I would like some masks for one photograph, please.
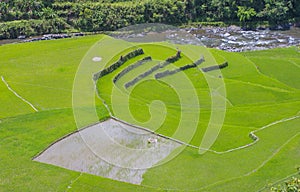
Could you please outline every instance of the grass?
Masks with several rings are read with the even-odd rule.
[[[78,66],[82,58],[88,50],[101,36],[94,36],[92,37],[81,38],[75,39],[69,39],[62,41],[53,41],[18,44],[14,44],[4,45],[0,47],[1,56],[0,65],[0,75],[3,75],[11,87],[24,98],[32,102],[35,107],[41,110],[46,110],[58,108],[68,108],[72,106],[72,89],[74,76]]]
[[[0,76],[4,76],[10,87],[40,110],[36,113],[25,103],[8,90],[4,83],[0,81],[0,191],[147,191],[160,190],[233,191],[256,191],[294,173],[299,166],[300,122],[299,118],[274,125],[257,133],[260,140],[252,147],[223,154],[208,152],[199,156],[198,149],[186,148],[172,160],[162,165],[148,170],[141,186],[133,185],[86,174],[82,174],[53,166],[35,162],[31,159],[56,140],[77,129],[72,108],[72,89],[76,72],[83,56],[90,57],[96,54],[100,56],[110,65],[123,55],[138,47],[143,47],[145,54],[128,61],[116,71],[100,79],[97,83],[99,94],[111,108],[118,106],[114,114],[124,120],[145,126],[159,133],[185,141],[196,146],[200,145],[208,126],[210,118],[214,115],[211,109],[213,99],[221,100],[224,93],[218,84],[224,81],[227,101],[226,114],[221,131],[211,149],[217,151],[224,151],[253,142],[247,134],[273,122],[299,114],[300,104],[299,76],[300,56],[296,48],[277,49],[242,53],[230,53],[212,49],[206,50],[201,47],[179,45],[174,46],[167,43],[149,44],[127,44],[101,35],[80,38],[0,46]],[[199,59],[202,53],[207,60],[199,68],[228,61],[229,67],[222,69],[222,79],[216,71],[205,74],[196,68],[156,81],[149,77],[130,90],[125,90],[123,85],[158,62],[150,62],[132,71],[120,79],[115,87],[112,81],[113,77],[125,68],[142,58],[149,55],[156,61],[161,61],[175,54],[177,46],[182,50],[183,56],[173,67],[183,66]],[[96,98],[98,119],[106,118],[109,114],[101,101]],[[101,38],[102,45],[97,52],[85,55],[90,47]],[[103,67],[94,63],[90,71]],[[83,106],[88,105],[82,94]],[[156,100],[162,101],[164,106],[159,103],[151,103]],[[129,111],[135,119],[128,117]],[[213,93],[208,87],[216,89]],[[112,93],[116,94],[117,97],[111,97]],[[165,69],[172,69],[171,65]],[[191,129],[195,125],[195,130]]]
[[[276,79],[285,84],[291,87],[299,89],[300,88],[300,84],[298,80],[297,79],[298,76],[300,71],[300,67],[294,64],[290,61],[286,61],[285,59],[261,58],[252,57],[251,60],[258,66],[260,71],[264,74],[272,78]],[[282,71],[279,74],[278,71]],[[284,66],[281,64],[284,63]]]
[[[0,144],[1,148],[0,159],[1,159],[0,164],[1,169],[0,178],[0,187],[1,191],[64,191],[68,189],[69,184],[79,176],[79,173],[71,171],[61,168],[32,161],[31,158],[47,147],[54,141],[71,132],[76,130],[76,126],[73,118],[72,109],[58,109],[60,110],[55,110],[40,112],[33,114],[24,115],[12,118],[3,119],[0,125]],[[70,190],[98,190],[107,191],[115,190],[119,191],[146,190],[142,187],[140,187],[86,174],[83,174],[77,182],[73,183]]]
[[[0,93],[1,91],[0,100],[1,105],[0,112],[0,118],[4,118],[6,117],[19,115],[33,112],[35,111],[28,105],[22,101],[22,100],[15,96],[15,94],[10,91],[7,87],[4,82],[1,81],[0,84]]]
[[[260,167],[263,162],[271,156],[274,155],[272,159],[265,164],[268,165],[272,164],[282,152],[281,149],[278,153],[276,150],[286,143],[286,141],[293,137],[295,134],[299,133],[298,125],[300,121],[298,120],[289,122],[284,125],[277,125],[258,134],[262,139],[253,147],[222,155],[219,155],[208,153],[202,156],[197,155],[197,150],[190,149],[185,151],[173,160],[163,166],[158,168],[154,168],[146,173],[144,177],[144,184],[151,184],[154,186],[158,186],[168,188],[174,188],[184,190],[200,190],[201,188],[210,189],[211,191],[215,191],[218,184],[226,183],[232,180],[242,180],[246,177],[245,181],[237,185],[234,182],[234,186],[226,187],[223,185],[223,190],[227,191],[231,190],[238,191],[242,185],[251,186],[251,188],[245,188],[245,191],[254,191],[264,186],[266,180],[275,181],[281,178],[285,174],[295,171],[295,164],[300,163],[294,158],[299,156],[296,149],[290,155],[285,157],[287,159],[294,159],[290,161],[292,165],[285,167],[282,175],[273,173],[274,169],[270,169],[263,179],[258,181],[255,177],[248,181],[247,176],[250,172]],[[158,180],[153,179],[166,174],[170,175],[169,177],[165,177]],[[260,174],[260,169],[253,173]],[[283,169],[284,166],[280,168],[278,167],[274,170]],[[294,142],[293,148],[297,148]],[[286,126],[290,128],[286,131]],[[281,133],[279,137],[276,133]],[[300,139],[297,137],[292,140]],[[179,181],[186,181],[183,183]]]

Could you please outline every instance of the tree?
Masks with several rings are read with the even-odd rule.
[[[57,17],[57,16],[53,9],[49,7],[45,7],[47,8],[43,8],[40,13],[41,18],[46,19],[53,19]]]
[[[252,18],[257,14],[255,10],[252,8],[242,6],[238,6],[238,8],[237,15],[240,21],[241,23],[242,21],[242,26],[245,27],[245,26],[247,27],[249,26],[246,26],[247,21],[251,21]]]
[[[289,18],[293,18],[295,21],[300,23],[300,0],[289,0],[287,3],[287,5],[289,9]]]
[[[258,14],[259,17],[263,19],[267,19],[271,25],[278,25],[283,23],[287,21],[288,17],[288,14],[287,14],[289,10],[286,0],[264,0],[265,4],[265,6],[263,10],[259,13]]]
[[[209,4],[208,2],[208,7],[211,8],[211,11],[213,15],[216,19],[216,20],[220,21],[227,20],[232,20],[232,19],[234,16],[234,14],[236,7],[233,7],[231,3],[234,1],[232,0],[212,0]]]
[[[0,2],[0,21],[5,21],[6,20],[6,16],[8,12],[9,8],[9,4],[8,4],[5,2]]]

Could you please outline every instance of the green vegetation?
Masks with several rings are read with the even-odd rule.
[[[4,83],[0,81],[0,170],[0,191],[145,191],[164,190],[235,191],[256,191],[271,185],[296,172],[299,166],[300,126],[300,83],[297,79],[300,73],[299,51],[296,47],[241,53],[231,53],[213,49],[206,50],[201,47],[180,45],[175,46],[168,43],[146,44],[135,44],[119,53],[112,52],[119,46],[126,46],[108,37],[102,35],[79,38],[1,46],[0,76],[3,76],[12,89],[35,106],[39,111],[35,112],[25,103],[8,90]],[[189,128],[174,137],[199,147],[211,116],[211,103],[212,97],[205,75],[199,68],[212,66],[227,61],[229,65],[221,70],[226,89],[226,113],[224,125],[211,150],[199,156],[198,149],[188,147],[171,161],[147,171],[141,186],[128,184],[86,174],[82,174],[53,166],[31,161],[32,158],[52,143],[63,136],[76,130],[76,126],[72,109],[72,91],[75,74],[82,58],[91,46],[99,40],[109,42],[112,48],[98,54],[112,57],[106,67],[116,62],[121,56],[139,48],[144,49],[144,54],[130,59],[114,71],[99,79],[97,84],[100,96],[112,107],[111,95],[114,83],[113,78],[129,66],[148,56],[152,56],[152,61],[148,61],[125,74],[116,82],[116,87],[125,92],[126,90],[123,85],[135,77],[176,53],[176,46],[182,51],[182,57],[172,65],[156,71],[161,73],[167,69],[171,70],[195,62],[204,54],[205,61],[196,68],[191,68],[157,81],[149,77],[127,91],[131,91],[129,105],[132,115],[143,125],[150,117],[149,106],[153,100],[159,100],[164,102],[167,112],[165,120],[156,132],[173,137],[182,115],[186,115],[184,125],[194,122],[196,114],[199,122],[191,140],[185,140],[189,132]],[[183,114],[181,111],[182,107],[180,91],[189,93],[189,88],[182,80],[183,75],[190,80],[200,104],[200,114],[196,113],[196,107],[189,105],[183,105]],[[251,143],[250,132],[255,131],[260,140],[253,146],[227,153],[219,153]],[[96,98],[99,120],[108,117],[108,112],[99,99]],[[164,115],[160,105],[150,105],[157,116]],[[176,90],[166,84],[172,83],[177,85]],[[127,113],[119,118],[130,120]],[[148,124],[150,129],[154,129],[157,124]],[[206,73],[213,76],[216,71],[211,71]],[[221,99],[221,95],[214,95]],[[265,125],[270,125],[261,130]]]
[[[146,188],[132,185],[86,174],[82,174],[74,172],[61,168],[32,161],[31,158],[57,139],[71,132],[76,130],[76,126],[74,122],[72,109],[59,109],[52,110],[3,119],[0,125],[0,146],[1,144],[0,163],[1,170],[0,177],[0,191],[65,191],[69,190],[80,191],[131,191],[136,190],[151,191]],[[79,177],[78,182],[74,181]],[[72,188],[68,189],[69,184]]]
[[[239,19],[242,23],[243,26],[245,26],[248,20],[249,22],[252,18],[252,17],[256,16],[257,13],[256,12],[254,9],[255,8],[251,8],[242,6],[238,6],[238,10],[237,15]]]
[[[248,1],[228,0],[224,1],[220,0],[207,1],[203,0],[148,0],[144,1],[128,0],[120,0],[116,1],[108,0],[89,0],[79,1],[53,0],[49,1],[43,0],[12,0],[10,1],[0,1],[0,39],[11,38],[15,38],[21,35],[31,36],[49,33],[54,33],[84,31],[104,31],[115,30],[125,26],[143,23],[152,23],[156,22],[177,25],[184,25],[193,22],[200,22],[205,25],[210,24],[219,26],[221,22],[239,24],[248,28],[252,28],[259,24],[264,23],[271,26],[285,25],[290,22],[295,23],[299,22],[300,16],[300,0],[278,0],[274,1],[268,0],[256,0]]]
[[[288,182],[287,180],[284,184],[277,186],[279,187],[273,187],[272,186],[271,191],[276,192],[296,192],[300,190],[300,179],[295,177],[291,178]]]

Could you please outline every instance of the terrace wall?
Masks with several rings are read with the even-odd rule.
[[[95,74],[93,78],[95,81],[104,76],[111,73],[121,66],[127,61],[137,56],[144,54],[144,52],[142,48],[135,50],[129,53],[124,56],[121,56],[119,60],[107,68]]]

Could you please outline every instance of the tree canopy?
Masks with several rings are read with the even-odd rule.
[[[277,25],[300,21],[300,0],[209,0],[145,0],[143,1],[131,0],[37,0],[4,0],[0,2],[0,38],[14,38],[19,35],[35,35],[55,31],[61,32],[72,31],[96,31],[115,30],[122,27],[134,24],[158,22],[168,24],[179,25],[191,22],[216,22],[221,21],[226,22],[230,22],[246,26],[250,23],[267,22],[271,25]]]

